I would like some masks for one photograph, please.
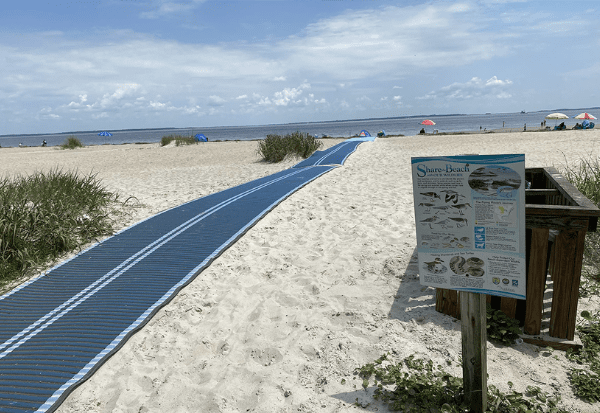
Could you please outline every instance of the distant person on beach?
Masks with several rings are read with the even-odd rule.
[[[425,132],[424,128],[422,128],[419,133],[421,134],[425,134]]]
[[[22,147],[23,146],[22,143],[19,143],[19,147]]]
[[[44,147],[48,146],[47,145],[47,141],[45,140],[43,140],[42,145]]]

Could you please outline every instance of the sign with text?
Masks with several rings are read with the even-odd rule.
[[[477,155],[425,157],[415,157],[411,158],[418,256],[421,284],[434,287],[523,299],[526,295],[525,195],[525,157],[522,153],[501,155]]]

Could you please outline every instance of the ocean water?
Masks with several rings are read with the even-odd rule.
[[[335,137],[349,137],[357,135],[363,129],[369,131],[373,136],[383,129],[388,135],[403,135],[408,136],[417,135],[422,127],[428,132],[435,130],[439,132],[453,132],[507,129],[523,129],[525,124],[531,129],[540,127],[546,115],[553,112],[562,112],[571,118],[564,121],[568,129],[580,121],[572,118],[582,112],[588,112],[595,116],[600,116],[600,108],[562,109],[523,113],[473,114],[469,115],[434,115],[391,118],[298,123],[265,125],[241,126],[204,127],[122,130],[107,130],[114,135],[110,137],[98,136],[99,131],[68,132],[64,133],[25,135],[0,135],[0,147],[35,146],[40,146],[45,139],[48,146],[56,146],[62,144],[68,136],[74,135],[85,145],[125,144],[130,143],[157,143],[164,135],[177,134],[186,136],[202,133],[211,141],[220,140],[252,140],[263,139],[269,134],[283,135],[299,131],[320,137],[324,135]],[[421,121],[428,118],[435,122],[436,126],[422,126]],[[557,121],[547,119],[547,126],[554,126]]]

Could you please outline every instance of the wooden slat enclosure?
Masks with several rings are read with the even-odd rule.
[[[500,309],[510,316],[517,319],[522,323],[526,335],[540,335],[543,307],[543,298],[548,272],[552,277],[553,287],[549,334],[553,338],[574,340],[579,285],[582,267],[584,239],[587,231],[596,232],[600,210],[553,167],[543,168],[526,168],[526,180],[531,183],[531,188],[526,190],[526,256],[527,285],[526,300],[519,300],[501,297],[487,297],[493,308]],[[436,290],[436,310],[460,319],[460,308],[459,297],[456,291],[441,289]]]

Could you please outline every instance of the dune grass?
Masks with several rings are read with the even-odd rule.
[[[85,146],[83,144],[76,136],[72,135],[68,136],[64,143],[58,146],[62,149],[72,149],[81,148]]]
[[[198,144],[200,142],[193,136],[171,135],[161,137],[161,146],[165,146],[169,144],[174,141],[176,146],[190,145],[194,144]]]
[[[600,208],[600,158],[589,157],[581,160],[577,165],[567,165],[563,171],[564,176],[585,196]],[[588,232],[586,235],[584,251],[584,267],[581,273],[588,279],[600,284],[600,232]],[[595,293],[600,292],[596,289]]]
[[[0,288],[41,267],[65,253],[74,250],[95,239],[113,233],[113,218],[119,197],[104,188],[95,175],[81,175],[74,171],[68,172],[56,169],[46,173],[38,172],[29,176],[0,179]]]
[[[572,368],[570,374],[570,379],[573,390],[576,395],[590,402],[600,402],[600,340],[600,313],[598,309],[592,313],[585,311],[580,314],[586,322],[576,327],[584,347],[579,353],[570,352],[568,356],[573,361],[579,366]],[[564,169],[563,174],[579,191],[600,208],[600,159],[591,156],[586,159],[582,159],[577,165],[567,165]],[[600,294],[600,232],[587,232],[585,237],[583,264],[580,288],[579,292],[582,297]]]
[[[297,131],[289,135],[282,136],[273,134],[268,135],[264,140],[259,141],[258,148],[258,153],[265,161],[273,163],[280,162],[290,156],[294,156],[298,157],[307,158],[311,155],[324,144],[312,136]]]

